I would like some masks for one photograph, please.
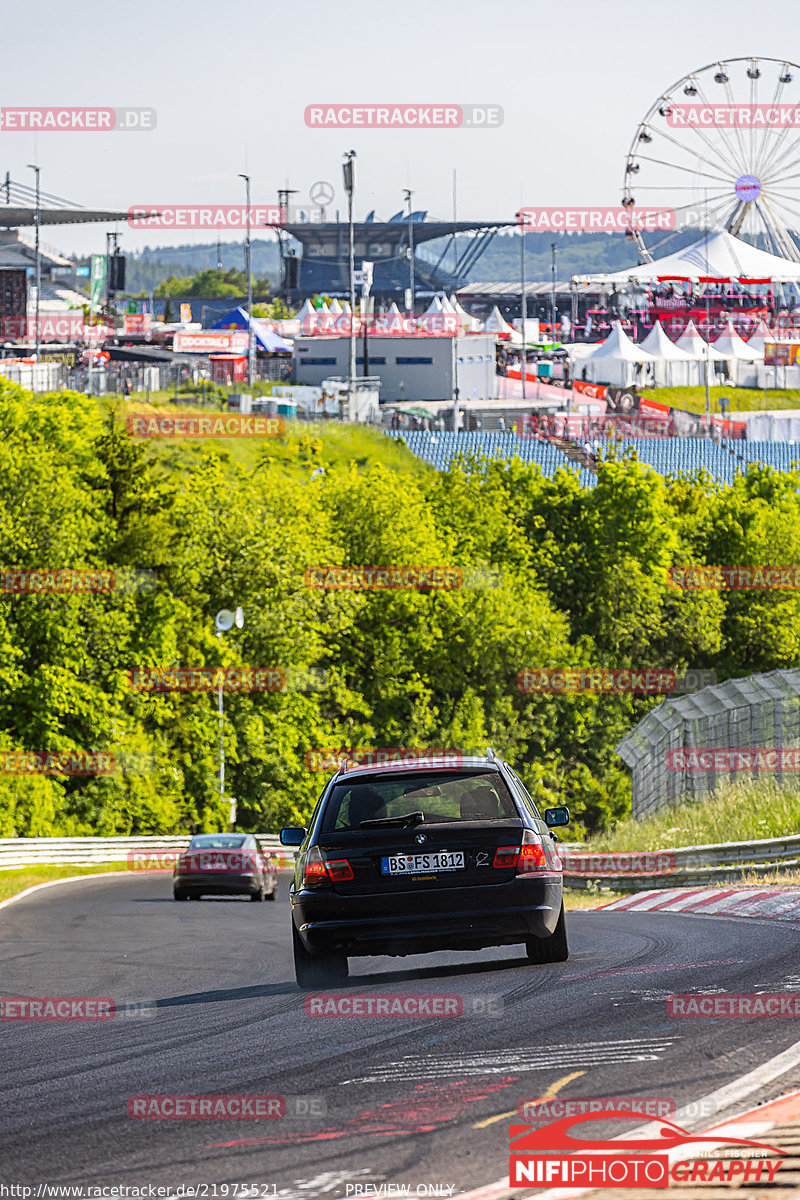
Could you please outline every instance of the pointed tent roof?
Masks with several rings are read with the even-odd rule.
[[[694,361],[693,356],[671,341],[665,332],[659,319],[648,334],[640,344],[641,348],[658,357],[672,361]]]
[[[771,333],[763,318],[761,318],[752,334],[746,340],[746,344],[750,347],[759,351],[763,355],[766,341],[775,341],[775,335]]]
[[[646,362],[653,361],[655,356],[631,341],[623,329],[620,321],[614,321],[610,333],[604,341],[598,345],[590,357],[592,361],[606,359],[622,360],[632,362]]]
[[[496,304],[489,316],[484,323],[484,332],[510,334],[515,332],[512,326],[506,322]]]
[[[338,299],[334,298],[331,302],[328,308],[329,313],[338,315],[342,313],[343,309]]]
[[[454,314],[456,311],[455,307],[445,294],[443,295],[441,301],[442,311],[447,313]]]
[[[710,361],[721,361],[726,357],[703,339],[693,320],[690,320],[683,333],[675,343],[677,347],[684,350],[694,359],[700,361],[706,361],[707,356]]]
[[[714,347],[727,358],[735,358],[752,361],[763,360],[763,351],[759,351],[756,347],[751,347],[738,335],[732,322],[729,320],[720,336],[713,343]]]
[[[402,317],[402,314],[397,305],[395,301],[393,301],[388,310],[386,315],[391,316]]]
[[[307,298],[304,302],[295,319],[300,322],[312,315],[316,315],[317,311],[311,303],[310,299]]]
[[[625,283],[629,281],[652,282],[661,279],[690,280],[757,280],[800,281],[800,263],[761,250],[720,228],[709,233],[684,248],[655,261],[612,273],[575,276],[577,282]]]
[[[425,311],[428,314],[444,312],[442,303],[438,296],[439,295],[434,295],[428,307]]]

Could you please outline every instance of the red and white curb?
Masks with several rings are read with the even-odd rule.
[[[723,889],[717,888],[659,889],[636,893],[587,911],[640,911],[677,912],[685,914],[747,916],[788,921],[800,921],[800,890],[753,888]]]

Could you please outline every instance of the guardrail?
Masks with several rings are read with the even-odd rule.
[[[564,866],[564,886],[576,890],[587,889],[601,882],[619,891],[627,891],[741,881],[745,874],[765,877],[786,870],[800,870],[800,836],[695,846],[644,852],[593,853],[583,844],[562,843],[559,848]],[[148,869],[139,856],[143,855],[166,868],[177,854],[188,847],[190,834],[163,836],[41,838],[0,838],[0,870],[39,865],[100,865],[106,863],[129,863],[132,869]],[[263,848],[277,857],[281,866],[293,865],[294,854],[281,846],[276,834],[256,834]]]
[[[106,863],[129,863],[133,869],[147,869],[138,865],[132,856],[144,854],[154,860],[161,859],[165,868],[170,865],[173,857],[188,847],[191,834],[170,836],[39,838],[20,838],[0,839],[0,870],[37,865],[98,865]],[[278,834],[256,834],[265,851],[277,855],[283,865],[290,865],[294,861],[291,852],[280,846]]]
[[[581,890],[602,882],[619,891],[632,891],[718,883],[741,882],[746,875],[767,877],[786,870],[800,870],[800,835],[781,838],[703,845],[644,852],[592,853],[584,848],[563,847],[564,881],[568,888]]]

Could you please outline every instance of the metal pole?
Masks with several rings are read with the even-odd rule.
[[[459,266],[458,259],[457,232],[454,232],[453,239],[453,257],[454,261],[455,291],[457,295],[459,285],[458,270]],[[453,223],[457,223],[457,173],[455,167],[453,170]]]
[[[412,203],[413,191],[410,189],[404,189],[404,195],[409,207],[408,219],[409,239],[409,255],[410,289],[411,296],[410,315],[413,317],[415,313],[415,275],[414,252],[414,236],[412,216]]]
[[[526,400],[526,324],[527,308],[526,285],[525,238],[524,220],[521,213],[517,213],[520,224],[520,233],[521,237],[520,248],[521,292],[521,333],[522,339],[521,362],[522,399]]]
[[[356,331],[354,241],[353,206],[353,198],[355,183],[355,164],[356,152],[352,150],[345,155],[345,161],[343,169],[344,177],[344,184],[348,199],[349,249],[349,275],[350,315],[349,366],[348,370],[349,394],[352,400],[356,375]]]
[[[552,275],[552,328],[551,332],[552,336],[551,340],[555,344],[556,337],[555,333],[556,321],[556,265],[557,247],[555,242],[551,244],[552,263],[551,267]]]
[[[224,747],[224,738],[223,689],[222,685],[223,677],[222,669],[220,668],[218,688],[219,739],[220,764],[219,777],[220,799],[221,808],[224,807],[224,780],[225,770]],[[217,636],[220,641],[220,657],[221,655],[221,644],[222,632],[218,631]]]
[[[40,351],[40,300],[41,278],[40,241],[40,169],[37,165],[27,164],[35,172],[36,188],[35,211],[35,272],[36,286],[35,309],[35,352],[37,366],[39,361]]]
[[[247,276],[248,345],[248,388],[252,391],[254,375],[254,352],[255,348],[252,324],[252,313],[253,297],[252,284],[250,231],[251,225],[250,202],[250,175],[240,173],[240,178],[244,179],[246,188],[246,228],[245,251],[245,268]]]

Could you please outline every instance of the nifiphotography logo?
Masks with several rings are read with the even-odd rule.
[[[772,1183],[781,1163],[769,1160],[762,1155],[784,1155],[783,1151],[767,1144],[713,1133],[693,1134],[663,1118],[658,1121],[657,1136],[646,1138],[591,1139],[570,1135],[571,1127],[597,1120],[631,1120],[633,1115],[628,1109],[568,1116],[537,1129],[527,1125],[510,1125],[509,1183],[511,1187],[640,1187],[664,1188],[679,1182],[758,1183]],[[725,1146],[743,1147],[738,1157],[715,1157],[707,1150],[691,1151],[695,1144],[712,1143],[719,1147],[723,1141]],[[754,1150],[763,1156],[755,1159]]]

